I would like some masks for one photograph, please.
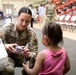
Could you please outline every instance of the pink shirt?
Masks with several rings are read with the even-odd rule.
[[[42,63],[42,67],[38,75],[63,75],[64,64],[66,59],[66,53],[63,47],[62,49],[57,52],[53,52],[47,49],[43,50],[46,54],[46,57],[43,64]],[[57,55],[59,55],[57,54],[62,54],[57,58],[53,57]]]

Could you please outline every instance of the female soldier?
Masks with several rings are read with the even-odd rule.
[[[37,55],[38,49],[38,43],[37,38],[35,32],[31,29],[33,28],[28,27],[29,24],[32,16],[32,14],[30,10],[31,9],[25,8],[27,7],[23,7],[19,10],[18,15],[18,19],[16,20],[18,20],[16,24],[11,23],[7,25],[4,25],[1,29],[0,31],[1,35],[0,33],[0,38],[1,38],[4,44],[6,51],[7,49],[8,55],[8,62],[7,62],[3,64],[2,63],[2,67],[0,64],[1,71],[0,69],[0,75],[14,75],[14,71],[16,66],[18,67],[22,67],[22,63],[26,63],[26,61],[30,59],[31,56],[35,56],[34,57]],[[18,45],[20,46],[17,48],[21,48],[18,50],[23,50],[19,52],[16,50]],[[25,47],[26,44],[28,44],[28,47]]]

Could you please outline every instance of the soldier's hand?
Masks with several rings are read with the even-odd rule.
[[[28,48],[24,46],[22,46],[24,50],[22,51],[22,55],[28,58],[29,58],[29,55],[30,53]]]
[[[18,44],[6,44],[4,45],[6,50],[12,53],[15,53],[16,51],[14,47]]]

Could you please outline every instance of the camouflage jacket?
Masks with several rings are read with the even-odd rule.
[[[55,15],[56,17],[55,12],[56,7],[55,4],[48,4],[45,6],[46,10],[46,14],[47,20],[46,18],[47,21],[45,22],[52,21],[54,22],[55,20]]]
[[[47,4],[46,7],[46,16],[49,17],[53,15],[54,16],[55,15],[55,11],[56,7],[54,4]]]
[[[38,51],[38,40],[35,33],[32,29],[33,28],[27,27],[27,29],[23,31],[21,35],[19,36],[18,32],[16,28],[16,25],[12,23],[11,23],[7,25],[4,25],[0,30],[0,37],[2,40],[4,44],[9,44],[16,43],[21,46],[26,46],[27,45],[31,53],[36,53],[37,55]],[[15,58],[19,58],[18,59],[23,57],[19,56],[21,55],[13,55],[17,57]]]

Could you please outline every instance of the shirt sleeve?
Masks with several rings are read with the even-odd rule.
[[[28,43],[28,47],[31,53],[29,54],[32,56],[36,56],[38,52],[38,40],[36,34],[33,30],[29,30],[28,38],[29,36],[30,38]]]
[[[0,38],[1,38],[3,43],[6,43],[5,38],[6,33],[7,35],[7,31],[9,28],[9,26],[5,24],[0,30]]]

